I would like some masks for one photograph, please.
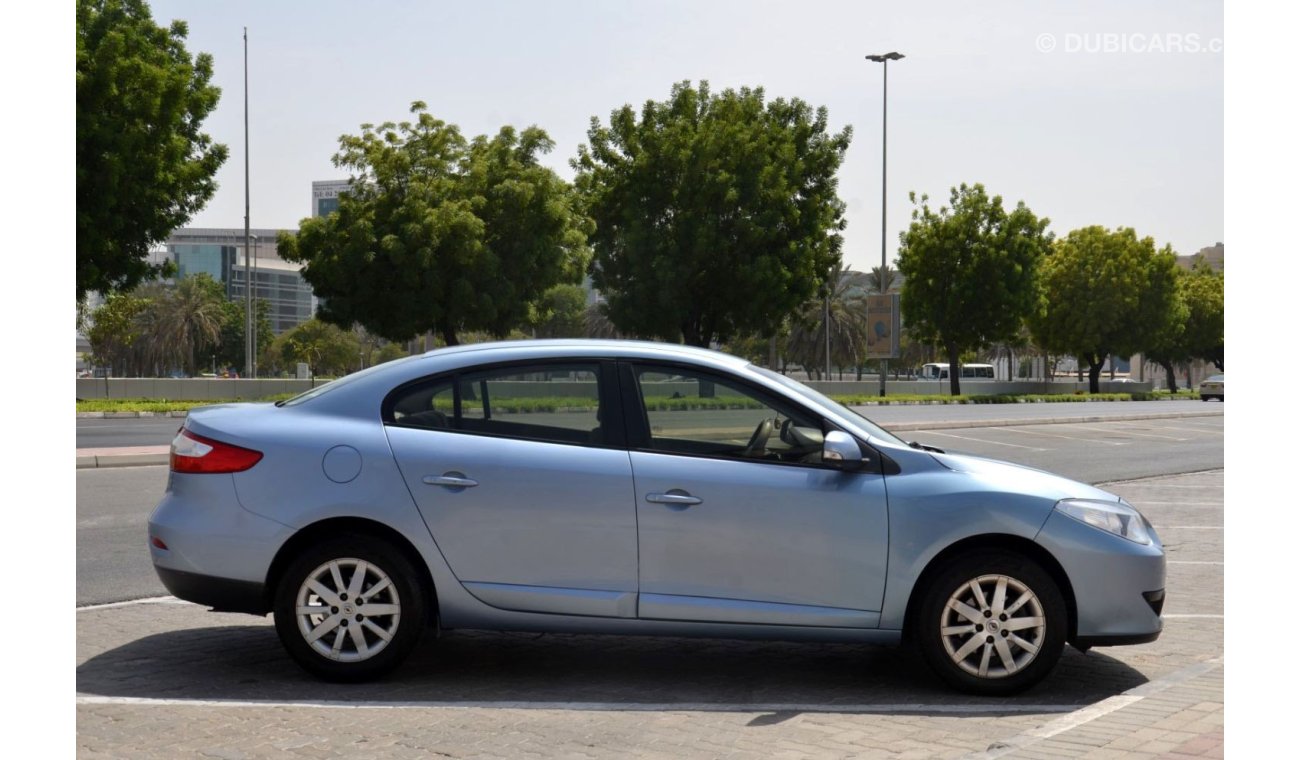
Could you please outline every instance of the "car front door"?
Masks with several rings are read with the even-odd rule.
[[[633,618],[637,588],[636,521],[630,464],[619,415],[613,413],[614,364],[584,360],[515,364],[436,377],[397,389],[384,405],[386,429],[398,466],[433,537],[455,575],[470,593],[492,606],[510,610]]]
[[[888,529],[885,487],[878,460],[857,472],[844,472],[820,463],[821,439],[829,427],[820,416],[737,378],[684,366],[629,362],[621,367],[632,466],[636,484],[640,573],[639,617],[650,619],[867,628],[878,626],[886,571]]]

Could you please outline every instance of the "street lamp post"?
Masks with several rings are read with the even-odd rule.
[[[249,359],[251,370],[249,377],[255,379],[257,375],[257,357],[258,353],[256,309],[257,298],[253,289],[258,278],[259,250],[259,238],[254,234],[251,238],[253,247],[253,276],[250,282],[250,290],[254,295],[250,301],[251,309],[248,315],[249,335],[249,343],[251,347],[251,353]]]
[[[251,377],[253,373],[252,344],[253,321],[252,316],[252,290],[250,217],[249,188],[249,159],[248,78],[248,51],[247,30],[245,26],[243,35],[244,49],[244,95],[245,179],[245,219],[244,242],[245,268],[245,297],[246,315],[245,326],[246,330],[245,341],[245,377]]]
[[[865,56],[866,60],[883,64],[882,125],[882,201],[881,246],[882,263],[878,284],[880,293],[885,295],[886,237],[887,139],[887,70],[889,61],[903,59],[904,55],[897,52],[890,52],[885,54],[869,55]],[[879,395],[883,398],[886,394],[886,375],[888,363],[887,359],[881,361]]]

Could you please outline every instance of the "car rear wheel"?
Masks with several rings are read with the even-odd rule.
[[[325,680],[351,682],[373,679],[397,666],[417,643],[426,618],[424,598],[415,569],[402,553],[383,541],[364,535],[330,540],[309,548],[290,564],[277,587],[274,609],[276,631],[289,653],[304,669]]]
[[[926,589],[919,614],[919,643],[923,656],[938,675],[957,689],[981,695],[1004,695],[1019,692],[1042,680],[1052,669],[1063,651],[1067,630],[1067,613],[1064,599],[1053,578],[1036,563],[1020,554],[1004,551],[987,551],[957,559],[940,572]]]

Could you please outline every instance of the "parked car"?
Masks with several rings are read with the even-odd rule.
[[[317,677],[347,682],[375,678],[401,663],[427,627],[914,644],[937,673],[953,686],[976,693],[1009,694],[1031,686],[1050,672],[1068,642],[1079,648],[1149,642],[1161,633],[1166,557],[1153,527],[1136,509],[1114,494],[1037,470],[904,442],[856,413],[798,382],[725,354],[674,345],[614,341],[528,341],[451,347],[375,366],[276,404],[229,404],[192,410],[173,443],[168,489],[148,523],[150,550],[159,577],[172,594],[217,610],[273,615],[279,637],[293,659]]]
[[[1199,391],[1202,401],[1208,401],[1212,398],[1217,398],[1220,402],[1224,401],[1224,374],[1217,374],[1206,378],[1199,384]]]

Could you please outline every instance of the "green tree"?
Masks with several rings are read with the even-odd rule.
[[[566,338],[583,337],[585,328],[584,321],[586,306],[586,292],[581,286],[565,284],[556,286],[546,291],[535,307],[535,311],[532,323],[538,338]]]
[[[307,364],[313,382],[317,374],[342,375],[360,364],[361,346],[355,335],[350,331],[341,329],[335,325],[313,318],[283,333],[275,342],[275,348],[287,366],[301,361]]]
[[[90,314],[87,335],[95,365],[109,367],[114,376],[140,376],[144,371],[142,332],[139,317],[150,306],[150,300],[137,294],[129,293],[109,293],[104,303]]]
[[[184,45],[188,26],[182,21],[173,21],[168,29],[154,25],[148,5],[141,0],[77,0],[76,147],[77,300],[81,301],[89,291],[128,290],[159,272],[147,263],[148,248],[183,224],[210,199],[215,190],[214,174],[227,157],[227,149],[200,131],[203,121],[217,105],[221,90],[210,85],[213,61],[208,53],[191,57]]]
[[[854,290],[848,271],[837,268],[830,282],[834,283],[827,302],[824,296],[810,299],[792,320],[792,327],[786,342],[786,355],[805,369],[811,377],[821,378],[827,364],[826,345],[828,329],[830,338],[830,363],[838,367],[858,367],[865,359],[867,332],[866,305],[861,293]]]
[[[242,370],[246,365],[245,359],[246,353],[245,338],[246,332],[246,307],[243,299],[235,301],[225,301],[223,305],[218,340],[211,352],[211,357],[218,367],[233,367]],[[274,334],[269,315],[270,307],[265,299],[255,299],[253,309],[256,326],[255,332],[259,355],[274,341]],[[259,359],[259,375],[261,367]]]
[[[1187,352],[1191,357],[1211,362],[1221,373],[1224,369],[1224,327],[1225,321],[1224,276],[1204,263],[1198,263],[1195,268],[1180,279],[1180,292],[1189,309],[1185,335]]]
[[[1129,355],[1151,347],[1178,317],[1176,256],[1168,246],[1158,251],[1151,237],[1139,239],[1131,227],[1112,231],[1097,225],[1072,231],[1056,243],[1040,267],[1040,306],[1029,322],[1036,343],[1049,352],[1073,354],[1088,364],[1090,392],[1098,393],[1101,368],[1109,355]]]
[[[748,333],[772,335],[785,317],[814,296],[840,258],[844,207],[836,193],[836,174],[851,139],[850,127],[837,134],[827,132],[827,112],[797,99],[766,101],[762,88],[711,92],[706,81],[695,88],[685,81],[674,85],[668,101],[645,103],[639,117],[630,105],[613,112],[607,127],[593,117],[588,134],[591,147],[581,146],[572,166],[589,214],[595,219],[593,281],[606,298],[607,315],[621,332],[704,346]]]
[[[871,293],[890,293],[898,284],[898,271],[887,265],[872,267],[867,276],[867,285]]]
[[[1200,263],[1191,271],[1180,268],[1176,270],[1176,287],[1169,320],[1149,341],[1144,352],[1145,358],[1159,365],[1165,370],[1167,387],[1172,391],[1177,389],[1175,365],[1198,359],[1212,362],[1221,372],[1223,368],[1224,323],[1223,298],[1223,276],[1206,265]]]
[[[356,323],[389,340],[402,341],[436,329],[448,345],[457,345],[460,330],[482,330],[501,336],[527,320],[529,305],[556,283],[579,280],[586,262],[585,232],[590,223],[574,211],[573,190],[551,170],[540,166],[538,157],[554,146],[545,132],[533,126],[520,133],[506,126],[494,138],[478,137],[468,144],[455,126],[434,118],[422,102],[411,106],[415,121],[362,126],[361,135],[343,135],[333,163],[354,173],[349,191],[342,194],[337,213],[302,221],[298,234],[282,233],[277,243],[284,259],[304,263],[303,276],[324,301],[319,317],[344,328]]]
[[[989,196],[982,184],[952,188],[948,205],[935,210],[928,205],[928,197],[911,195],[914,206],[910,228],[902,233],[897,266],[904,278],[900,307],[911,336],[921,342],[934,342],[943,348],[950,366],[950,392],[960,394],[960,360],[963,352],[975,351],[988,344],[1012,339],[1035,306],[1035,273],[1039,262],[1050,245],[1049,219],[1037,217],[1021,202],[1008,213],[1000,196]]]
[[[483,222],[483,254],[473,274],[478,301],[476,310],[462,322],[467,329],[483,330],[499,338],[528,323],[531,304],[541,300],[555,285],[566,284],[577,288],[590,258],[586,242],[592,221],[577,212],[573,188],[550,169],[538,164],[538,157],[553,150],[554,143],[542,129],[534,126],[518,132],[506,125],[494,137],[478,136],[471,142],[461,181],[461,191],[470,199],[474,213]]]
[[[157,355],[160,370],[164,371],[179,366],[190,376],[198,375],[206,357],[218,346],[228,305],[222,286],[205,273],[183,278],[152,302],[150,308],[144,312],[144,333]]]

